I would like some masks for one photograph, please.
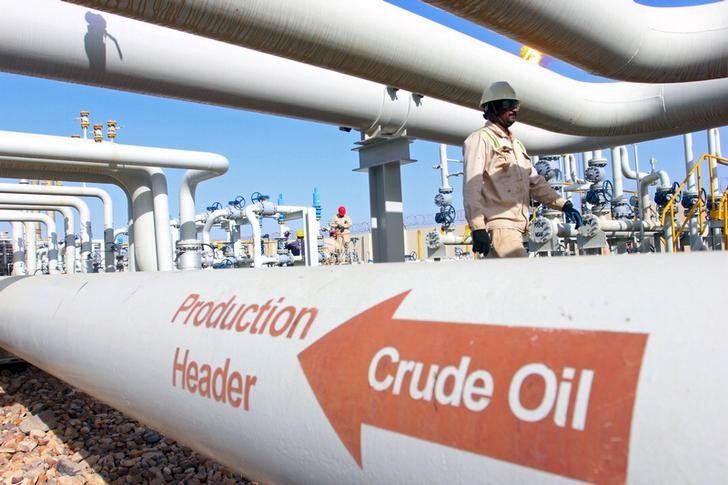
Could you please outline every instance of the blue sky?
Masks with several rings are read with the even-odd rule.
[[[91,111],[91,123],[105,123],[109,119],[116,119],[121,126],[118,143],[209,151],[224,154],[231,162],[230,171],[223,177],[202,183],[198,188],[197,208],[200,212],[213,201],[224,203],[242,194],[248,201],[251,192],[258,191],[276,197],[283,192],[285,204],[310,206],[313,187],[319,187],[326,221],[339,205],[346,205],[355,223],[369,221],[368,176],[352,171],[357,165],[357,156],[352,150],[359,134],[342,132],[333,126],[250,112],[10,74],[0,73],[0,130],[6,130],[68,136],[81,131],[77,119],[80,109]],[[413,157],[419,162],[402,167],[404,212],[406,218],[436,212],[433,199],[439,185],[439,172],[431,168],[439,159],[439,145],[417,141],[412,148]],[[512,53],[518,53],[521,45],[483,28],[414,0],[389,0],[394,4],[451,27]],[[684,176],[684,156],[681,136],[639,144],[641,169],[646,170],[650,156],[658,159],[658,167],[668,170],[674,179]],[[576,79],[591,81],[605,81],[562,62],[552,59],[547,68]],[[126,224],[126,203],[122,192],[114,186],[103,186],[113,195],[115,203],[114,216],[116,227]],[[171,217],[178,217],[177,195],[182,170],[168,170]],[[101,237],[101,207],[95,199],[87,199],[93,215],[95,237]],[[656,6],[689,5],[707,3],[703,1],[668,1],[653,0],[638,2]],[[707,150],[706,133],[694,134],[696,157]],[[454,179],[456,209],[461,209],[460,180]],[[450,158],[460,158],[460,147],[448,147]],[[728,144],[728,129],[722,128],[721,139]],[[9,230],[9,224],[0,222],[0,232]]]

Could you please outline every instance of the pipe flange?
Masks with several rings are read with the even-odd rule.
[[[433,231],[426,234],[426,243],[428,248],[432,250],[436,250],[443,246],[444,242],[443,241],[443,237],[437,232]]]
[[[528,234],[528,239],[534,243],[539,244],[545,243],[554,238],[554,230],[550,220],[543,217],[538,217],[529,225]]]
[[[594,237],[598,233],[599,229],[599,219],[596,215],[592,214],[586,214],[583,218],[583,223],[579,229],[579,232],[581,236],[588,238]]]

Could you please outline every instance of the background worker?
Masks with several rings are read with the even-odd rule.
[[[345,260],[348,253],[350,237],[350,229],[352,225],[352,222],[350,218],[346,213],[346,209],[344,206],[340,206],[336,214],[332,218],[330,223],[331,235],[335,238],[336,244],[336,250],[341,256]]]
[[[483,127],[469,135],[464,144],[464,175],[463,196],[466,219],[471,228],[473,252],[487,256],[492,246],[492,257],[527,257],[523,244],[523,238],[529,219],[529,196],[551,208],[563,210],[568,220],[575,222],[577,228],[582,224],[581,216],[571,202],[560,196],[534,168],[524,145],[512,135],[509,129],[516,120],[520,105],[517,95],[509,83],[500,81],[492,84],[483,93],[480,105],[487,121]]]

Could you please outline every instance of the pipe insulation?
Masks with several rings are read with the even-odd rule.
[[[231,107],[350,127],[368,133],[392,133],[404,128],[410,137],[459,146],[468,135],[483,125],[482,112],[442,101],[388,88],[384,85],[231,45],[66,3],[49,0],[27,0],[23,2],[7,2],[0,18],[0,70],[10,72]],[[618,138],[564,135],[520,123],[513,130],[533,153],[566,153],[651,139],[684,133],[679,122],[672,128],[650,133],[633,133]]]
[[[505,80],[511,83],[523,103],[520,116],[524,122],[546,129],[569,134],[602,136],[654,132],[681,126],[684,132],[724,125],[728,119],[728,78],[670,84],[610,83],[580,82],[547,70],[466,35],[380,0],[362,0],[355,2],[334,2],[327,0],[171,0],[156,2],[123,2],[104,0],[69,0],[76,3],[117,13],[299,61],[470,107],[477,107],[483,90],[493,82]],[[713,34],[716,43],[725,46],[725,33],[718,30]],[[585,27],[603,20],[594,14]],[[609,30],[612,24],[604,24],[603,31]],[[618,8],[610,7],[619,15],[623,14]],[[588,5],[582,10],[593,14]]]
[[[728,2],[717,2],[703,5],[664,8],[642,5],[632,0],[594,0],[587,2],[576,0],[552,0],[548,1],[512,0],[505,2],[494,0],[424,0],[425,2],[476,23],[597,75],[629,81],[656,83],[671,83],[728,77]]]
[[[0,345],[16,355],[152,427],[235,470],[263,483],[480,483],[562,483],[570,479],[594,483],[670,483],[678,476],[695,483],[721,483],[728,465],[728,389],[721,385],[727,347],[724,316],[711,305],[696,305],[685,299],[673,299],[669,306],[653,295],[678,273],[698,276],[706,301],[720,301],[724,291],[722,268],[728,263],[726,254],[718,253],[634,255],[628,258],[567,258],[532,260],[492,260],[453,265],[362,265],[321,271],[302,268],[262,272],[245,270],[71,275],[60,278],[0,278]],[[576,274],[599,275],[600,287],[573,285],[568,292],[553,284]],[[528,274],[529,283],[513,293],[514,275]],[[442,285],[443,281],[468,281],[469,285]],[[623,281],[641,281],[626,289]],[[607,305],[604,294],[615,298]]]

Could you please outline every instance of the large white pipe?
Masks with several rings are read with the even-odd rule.
[[[495,81],[508,80],[522,99],[521,117],[524,122],[562,133],[603,136],[653,132],[673,128],[679,123],[684,131],[707,128],[728,122],[728,78],[672,84],[604,83],[580,82],[544,69],[471,37],[380,0],[341,2],[321,0],[169,0],[162,2],[109,2],[105,0],[70,0],[76,3],[99,8],[326,68],[471,107],[477,107],[484,88]],[[725,39],[725,31],[711,34],[717,43]],[[602,20],[595,15],[589,25]],[[602,30],[608,32],[609,23]]]
[[[0,183],[0,192],[7,193],[47,194],[95,197],[101,200],[103,209],[104,238],[105,244],[104,252],[105,254],[105,271],[112,273],[115,269],[114,256],[110,246],[113,244],[113,204],[109,193],[102,189],[94,187],[78,186],[49,186],[22,184]],[[71,232],[72,234],[74,225],[71,225]]]
[[[46,225],[47,234],[50,248],[48,258],[48,269],[50,274],[55,274],[59,273],[57,260],[58,250],[57,237],[55,221],[49,215],[42,213],[34,213],[15,210],[0,210],[0,221],[7,221],[40,222]],[[26,244],[32,243],[33,247],[29,249],[26,245],[26,265],[28,274],[34,275],[37,267],[33,261],[31,265],[30,256],[35,260],[36,255],[35,240],[35,231],[29,230],[26,225]]]
[[[16,221],[11,222],[13,253],[13,265],[12,276],[19,276],[26,275],[25,256],[25,242],[24,227],[23,223]]]
[[[79,213],[79,223],[80,229],[79,233],[81,244],[82,272],[88,272],[92,271],[91,251],[92,234],[90,212],[87,204],[77,197],[73,196],[50,195],[40,194],[24,194],[20,193],[10,194],[0,192],[0,204],[35,205],[58,206],[67,206],[74,207]]]
[[[535,2],[531,0],[424,0],[428,3],[470,20],[598,75],[625,80],[643,82],[677,82],[728,77],[728,4],[724,2],[685,7],[658,8],[639,4],[631,0],[592,0],[588,2],[567,0],[551,0],[547,2]]]
[[[468,134],[482,126],[483,120],[481,111],[453,105],[433,98],[423,98],[401,90],[396,92],[383,85],[254,51],[108,14],[101,14],[78,6],[50,0],[27,0],[23,2],[7,2],[0,20],[0,69],[11,72],[245,109],[351,127],[372,134],[380,127],[385,134],[404,128],[409,136],[452,145],[461,145]],[[663,137],[684,132],[680,125],[652,133],[631,133],[620,138],[574,136],[551,132],[520,123],[513,130],[533,153],[563,153]],[[461,72],[462,65],[452,72]]]
[[[52,210],[61,213],[64,219],[64,226],[62,234],[64,242],[64,246],[63,261],[65,265],[66,273],[76,273],[76,250],[74,230],[75,224],[75,219],[73,211],[68,207],[62,206],[42,205],[0,204],[0,209],[17,209],[26,210],[30,209],[37,210]]]
[[[0,278],[0,346],[104,402],[254,480],[269,483],[467,483],[557,483],[572,480],[595,483],[672,483],[678,475],[696,483],[722,483],[728,463],[728,390],[721,383],[728,346],[724,316],[709,305],[697,305],[687,299],[673,299],[668,306],[653,293],[677,274],[694,274],[707,301],[721,301],[727,255],[717,253],[632,255],[628,258],[566,258],[534,260],[493,260],[454,265],[361,265],[322,271],[299,268],[270,272],[228,271],[76,275],[59,278]],[[599,285],[575,285],[567,292],[554,283],[576,274],[598,275]],[[530,283],[514,294],[512,284],[528,273]],[[442,285],[446,281],[468,281],[469,285]],[[604,295],[619,295],[608,306]],[[468,300],[468,305],[442,304]],[[625,289],[624,281],[640,281]]]

